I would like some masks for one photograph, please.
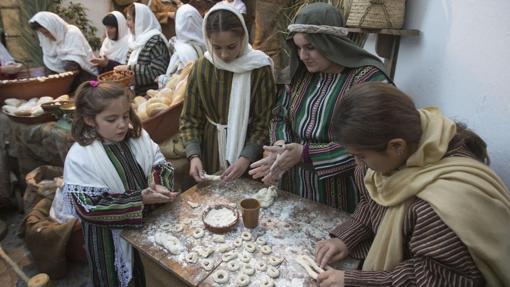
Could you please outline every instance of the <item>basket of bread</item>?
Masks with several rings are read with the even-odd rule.
[[[69,95],[64,95],[54,99],[51,97],[46,96],[39,98],[32,98],[28,100],[12,98],[5,99],[2,108],[2,112],[14,121],[26,124],[33,124],[42,123],[50,121],[55,120],[54,114],[46,111],[44,107],[50,105],[55,105],[55,103],[61,103],[69,101]]]
[[[101,82],[107,82],[120,84],[124,86],[129,86],[133,79],[134,75],[134,73],[130,70],[122,70],[124,71],[116,70],[111,70],[113,71],[106,72],[99,75],[98,75],[97,79]]]
[[[0,104],[3,104],[4,100],[8,98],[13,98],[27,100],[35,98],[49,97],[54,98],[69,92],[74,79],[78,73],[77,71],[72,71],[44,76],[44,68],[32,68],[27,72],[22,71],[18,74],[16,79],[0,81]]]
[[[142,126],[156,143],[160,143],[178,133],[180,114],[183,106],[183,102],[186,90],[188,76],[192,68],[193,63],[188,63],[179,74],[173,75],[162,90],[148,90],[145,97],[138,96],[134,98],[132,104],[134,109],[142,122]]]

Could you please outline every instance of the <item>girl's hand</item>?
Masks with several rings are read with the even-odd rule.
[[[336,270],[330,267],[329,267],[323,272],[319,273],[319,274],[317,278],[318,286],[323,287],[344,287],[345,285],[345,275],[344,271],[338,270]]]
[[[155,184],[150,188],[154,191],[158,193],[160,193],[170,198],[170,201],[173,202],[176,198],[178,194],[178,192],[172,192],[165,187],[166,186],[158,185]]]
[[[144,204],[149,204],[166,203],[171,201],[171,198],[162,193],[158,192],[157,192],[150,187],[143,190],[142,191],[142,200]]]
[[[315,260],[318,265],[323,269],[329,263],[338,261],[343,259],[347,257],[348,253],[348,249],[345,243],[341,240],[337,238],[330,239],[324,240],[317,242],[315,250]]]
[[[192,176],[196,182],[200,182],[203,180],[201,176],[203,173],[203,166],[200,158],[198,157],[193,157],[190,161],[190,173],[189,171],[190,176]]]
[[[114,67],[114,71],[125,71],[129,70],[129,66],[127,65],[119,65]]]
[[[221,176],[221,180],[228,181],[233,180],[238,178],[244,174],[248,168],[250,164],[250,160],[247,158],[242,156],[238,158],[235,163],[230,166],[225,170]]]

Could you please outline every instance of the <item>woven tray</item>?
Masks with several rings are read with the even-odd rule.
[[[350,7],[349,15],[347,19],[346,25],[350,27],[372,28],[377,29],[400,29],[403,27],[405,15],[405,8],[406,0],[353,0]]]

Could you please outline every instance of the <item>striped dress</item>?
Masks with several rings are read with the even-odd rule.
[[[131,66],[128,68],[134,72],[135,86],[135,92],[137,95],[144,94],[149,89],[157,89],[158,87],[156,80],[157,76],[165,74],[170,61],[170,54],[167,45],[159,35],[155,35],[148,40],[139,55],[138,58],[137,64]],[[128,60],[132,51],[130,50],[127,56]]]
[[[123,142],[115,144],[103,144],[107,155],[113,164],[124,185],[126,192],[121,194],[110,194],[105,189],[102,196],[91,196],[84,193],[73,193],[74,205],[83,227],[85,245],[94,286],[119,286],[119,282],[115,262],[115,251],[114,247],[112,229],[119,229],[138,228],[142,227],[144,206],[141,191],[148,186],[149,181],[163,185],[173,191],[173,167],[166,163],[155,166],[148,180],[144,174],[142,169],[133,156],[127,142]],[[137,286],[145,286],[145,281],[142,263],[136,250],[134,250],[133,283]],[[66,188],[88,189],[92,187],[68,186]],[[85,210],[84,206],[95,206]]]
[[[206,59],[202,57],[195,64],[188,80],[187,92],[180,120],[180,130],[188,157],[192,155],[200,155],[205,171],[211,175],[220,169],[216,127],[208,121],[221,124],[226,124],[228,119],[229,102],[233,73],[228,71],[218,69]],[[275,85],[270,65],[251,71],[251,84],[250,113],[245,145],[240,154],[253,162],[260,158],[263,144],[267,144],[270,116],[275,100]]]
[[[333,142],[331,121],[334,111],[342,102],[342,98],[352,86],[369,81],[385,81],[387,76],[374,66],[366,66],[358,68],[345,68],[342,73],[309,73],[304,69],[299,70],[294,77],[300,80],[294,80],[290,87],[281,93],[271,124],[271,141],[284,140],[288,143],[299,143],[308,146],[308,155],[305,163],[297,165],[284,174],[280,187],[284,190],[297,194],[305,198],[325,204],[329,206],[352,212],[358,200],[354,186],[352,176],[355,163],[353,158],[342,146]]]
[[[460,286],[485,286],[484,278],[474,262],[467,248],[459,238],[440,218],[430,205],[423,200],[416,198],[410,205],[404,220],[403,231],[405,243],[404,252],[404,260],[391,271],[372,272],[355,270],[351,271],[345,271],[345,286]],[[349,256],[359,259],[364,259],[367,255],[374,237],[387,209],[371,199],[364,185],[364,176],[366,169],[362,166],[357,166],[355,173],[356,182],[361,194],[361,200],[352,218],[340,225],[330,232],[330,235],[344,241],[349,251]],[[465,156],[474,157],[461,144],[450,144],[449,150],[446,156]]]

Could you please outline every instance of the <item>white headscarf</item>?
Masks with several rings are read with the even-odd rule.
[[[190,61],[196,60],[199,56],[192,45],[192,43],[201,47],[205,47],[205,45],[202,31],[203,19],[198,10],[188,3],[178,8],[175,18],[175,28],[176,34],[174,47],[175,51],[170,60],[170,63],[167,70],[167,75],[171,75],[180,69],[185,64]]]
[[[139,3],[133,3],[135,8],[135,27],[134,31],[133,40],[128,47],[132,50],[127,65],[133,65],[137,63],[140,53],[149,39],[155,35],[159,35],[163,39],[165,43],[169,43],[166,38],[162,33],[160,24],[154,14],[149,7],[143,4]]]
[[[64,72],[64,61],[73,61],[79,64],[82,69],[92,74],[97,75],[97,69],[90,62],[93,56],[91,47],[82,33],[76,26],[67,24],[63,19],[54,13],[43,11],[36,14],[28,21],[31,23],[36,22],[50,32],[55,39],[55,42],[49,39],[41,33],[37,32],[38,38],[43,51],[43,60],[46,67],[51,70],[59,73]]]
[[[231,2],[227,1],[228,0],[224,0],[214,5],[224,4],[233,6],[236,9],[242,14],[247,14],[247,11],[245,3],[241,0],[235,0]]]
[[[234,73],[231,87],[227,127],[228,125],[228,130],[226,142],[225,159],[232,164],[238,159],[245,144],[250,108],[251,82],[251,71],[268,65],[272,66],[272,62],[270,57],[261,51],[252,49],[248,42],[248,32],[242,15],[231,5],[219,4],[210,9],[205,18],[203,24],[203,32],[206,43],[207,51],[203,56],[216,66],[216,68],[229,71]],[[227,63],[217,57],[213,56],[213,50],[210,41],[207,37],[206,28],[208,17],[211,13],[218,10],[226,10],[231,12],[236,15],[242,24],[244,31],[240,56],[232,61]],[[219,147],[219,149],[224,149],[225,147]]]
[[[117,23],[117,40],[113,40],[109,38],[107,33],[105,32],[106,36],[103,42],[102,46],[100,50],[100,55],[105,56],[109,59],[121,64],[125,64],[131,38],[126,22],[126,20],[123,14],[117,11],[113,11],[109,13],[116,17]]]

